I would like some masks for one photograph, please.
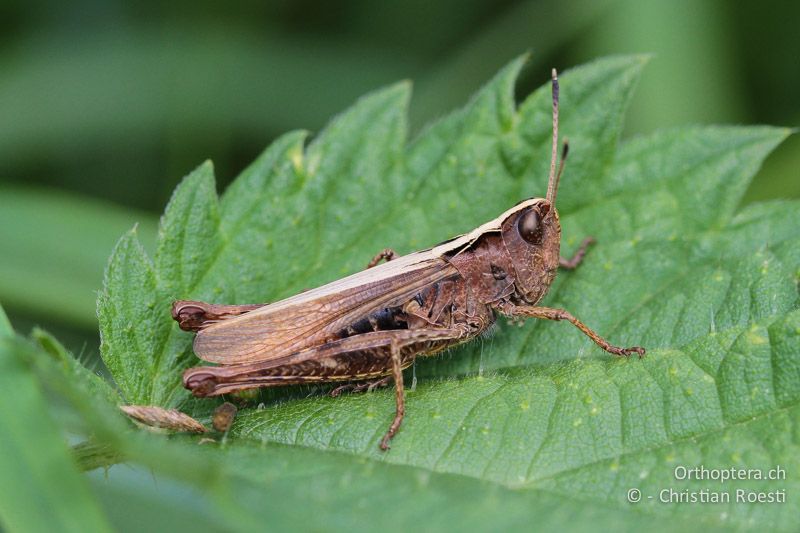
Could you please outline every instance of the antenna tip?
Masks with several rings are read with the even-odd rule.
[[[552,75],[552,82],[553,104],[556,108],[558,104],[559,94],[559,85],[556,68],[553,68],[551,73]]]

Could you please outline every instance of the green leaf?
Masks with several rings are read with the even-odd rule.
[[[452,476],[479,493],[494,487],[497,516],[508,516],[508,525],[583,505],[592,510],[576,523],[589,527],[596,509],[607,519],[636,525],[686,515],[696,527],[764,525],[787,530],[800,509],[797,502],[759,507],[731,502],[709,507],[660,504],[660,490],[800,490],[794,427],[800,414],[800,315],[797,286],[800,275],[800,203],[756,204],[736,213],[742,195],[765,156],[790,133],[786,129],[763,127],[699,127],[665,131],[618,144],[623,115],[645,60],[639,56],[607,58],[563,74],[561,132],[570,137],[572,152],[558,197],[565,256],[589,233],[599,241],[576,272],[561,272],[543,304],[566,308],[617,345],[642,344],[650,350],[644,361],[611,359],[570,325],[531,321],[521,328],[500,320],[493,335],[438,357],[419,360],[414,371],[422,378],[415,390],[407,390],[407,416],[389,454],[379,453],[377,443],[395,412],[391,390],[333,399],[305,388],[268,391],[264,408],[242,408],[230,436],[235,449],[257,454],[249,445],[302,453],[312,469],[355,455],[406,497],[385,463],[445,484],[447,498],[460,493],[445,480]],[[201,411],[214,401],[194,402],[180,386],[181,370],[198,362],[190,348],[192,336],[179,330],[168,315],[171,299],[188,298],[230,303],[269,302],[358,270],[375,252],[388,245],[403,253],[427,246],[491,219],[522,198],[545,193],[550,139],[550,86],[544,86],[515,107],[512,89],[523,60],[516,60],[503,70],[464,107],[427,128],[406,146],[408,85],[402,84],[368,95],[335,120],[305,149],[303,132],[289,133],[269,148],[217,201],[209,164],[188,175],[175,193],[162,220],[156,256],[152,263],[131,233],[120,241],[109,263],[98,310],[103,338],[102,355],[128,401]],[[721,487],[706,480],[676,481],[675,466],[785,468],[790,477],[781,483],[753,480]],[[652,497],[633,507],[625,499],[630,487]],[[291,468],[302,469],[303,462],[287,459]]]
[[[535,515],[536,526],[549,531],[569,522],[571,531],[596,531],[597,522],[624,531],[634,531],[637,526],[615,508],[588,503],[576,497],[537,490],[515,490],[488,482],[404,466],[390,465],[333,452],[321,454],[313,450],[269,444],[257,446],[242,442],[221,449],[162,443],[162,451],[140,439],[136,439],[150,454],[148,466],[163,474],[169,472],[168,479],[160,478],[155,492],[151,475],[147,470],[114,467],[106,474],[96,471],[91,477],[96,494],[108,509],[114,525],[120,530],[138,530],[190,522],[201,531],[268,529],[282,530],[300,528],[304,530],[401,531],[419,528],[421,522],[427,531],[474,530],[520,530],[529,528]],[[672,526],[697,530],[697,526],[677,517]]]
[[[3,481],[0,485],[0,522],[4,529],[15,531],[111,531],[107,520],[90,491],[85,479],[80,476],[73,459],[69,454],[65,438],[52,418],[41,384],[30,370],[31,362],[29,357],[33,350],[8,334],[0,337],[0,385],[4,393],[0,396],[0,412],[4,413],[0,427],[0,469],[3,473]]]

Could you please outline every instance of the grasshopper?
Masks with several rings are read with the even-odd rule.
[[[418,356],[431,355],[480,336],[494,323],[497,313],[514,318],[528,317],[571,322],[605,351],[618,356],[645,355],[642,347],[623,348],[612,345],[564,309],[536,306],[550,287],[559,266],[572,269],[580,263],[592,238],[585,239],[572,260],[560,258],[560,221],[555,206],[558,186],[568,151],[566,140],[558,166],[558,78],[555,68],[552,72],[552,152],[546,197],[526,199],[480,227],[428,249],[399,257],[390,249],[382,250],[361,272],[271,304],[241,305],[221,305],[181,300],[173,303],[172,314],[182,329],[197,332],[193,346],[198,357],[219,366],[201,366],[185,370],[182,384],[200,398],[254,388],[325,382],[350,382],[332,391],[333,396],[348,388],[365,390],[394,381],[396,406],[394,418],[379,446],[384,451],[399,428],[405,414],[403,372]]]

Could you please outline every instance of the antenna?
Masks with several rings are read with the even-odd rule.
[[[552,151],[549,177],[548,180],[548,187],[546,199],[554,206],[560,177],[564,159],[562,157],[562,164],[557,174],[556,171],[556,163],[558,152],[558,110],[559,88],[557,72],[554,67],[552,70],[552,90],[553,112],[553,122]],[[566,143],[565,148],[564,155],[566,155]]]

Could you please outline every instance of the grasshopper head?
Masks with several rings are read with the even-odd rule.
[[[521,203],[518,209],[507,216],[502,222],[501,231],[503,242],[513,263],[516,274],[515,284],[516,288],[516,298],[528,304],[535,304],[546,293],[556,274],[559,264],[561,229],[557,212],[552,204],[547,199],[535,198]]]

